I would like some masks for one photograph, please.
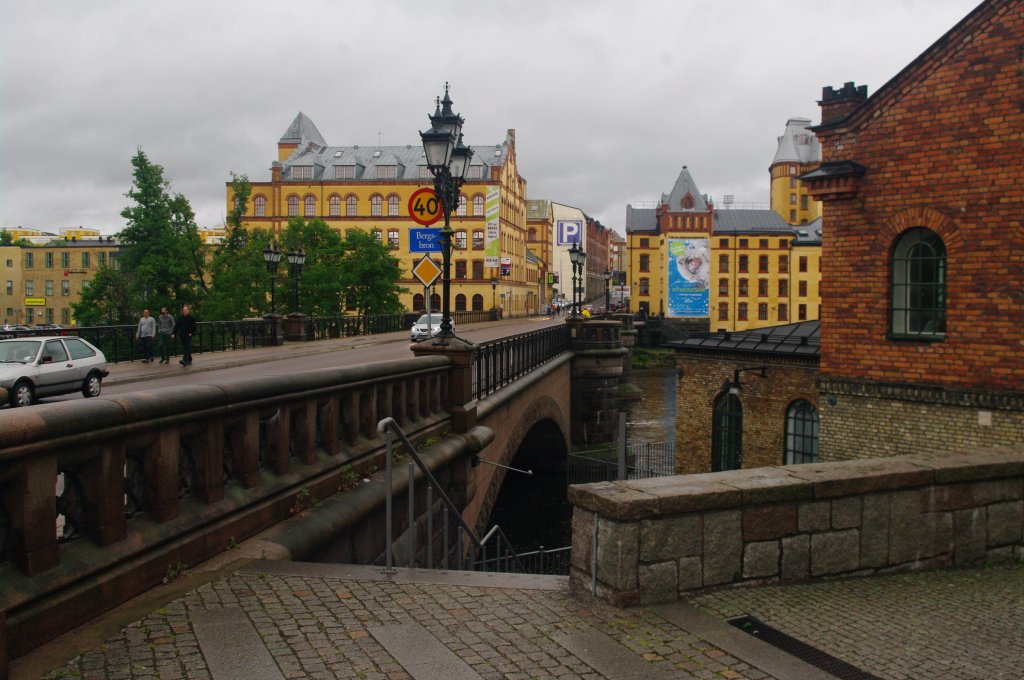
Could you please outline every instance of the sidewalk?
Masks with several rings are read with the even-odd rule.
[[[749,613],[860,669],[860,678],[951,680],[1018,678],[1024,665],[1024,566],[1014,565],[968,570],[926,572],[778,587],[723,589],[670,605],[620,610],[585,596],[570,595],[564,578],[399,569],[389,577],[375,567],[254,561],[209,574],[194,574],[159,589],[13,663],[11,678],[274,678],[459,679],[482,678],[827,678],[834,677],[723,622],[726,616]]]

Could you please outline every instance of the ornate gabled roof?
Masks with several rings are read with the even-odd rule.
[[[282,136],[278,143],[287,144],[294,143],[304,147],[308,142],[312,142],[322,148],[328,146],[320,132],[310,118],[300,111],[296,117]]]
[[[670,193],[662,195],[661,202],[668,205],[670,212],[707,212],[708,208],[706,200],[701,194],[687,167],[684,165]],[[684,199],[688,194],[692,199],[692,206],[684,209]]]
[[[787,121],[785,133],[778,138],[778,149],[771,165],[785,162],[805,164],[821,162],[821,147],[816,135],[810,130],[811,120],[804,118],[792,118]]]

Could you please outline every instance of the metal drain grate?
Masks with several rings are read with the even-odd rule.
[[[752,616],[746,615],[727,619],[727,623],[745,632],[843,680],[881,680],[879,677],[855,667],[841,660],[765,624]]]

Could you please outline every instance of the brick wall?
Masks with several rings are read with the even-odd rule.
[[[1024,317],[1024,231],[1021,208],[1024,197],[1023,111],[1021,90],[1024,79],[1024,3],[996,0],[982,5],[840,124],[820,130],[824,161],[853,161],[868,167],[855,196],[825,203],[821,375],[896,383],[947,385],[1019,392],[1024,388],[1024,349],[1021,344],[1021,321]],[[887,340],[889,325],[889,252],[901,231],[922,225],[940,234],[947,248],[948,331],[944,343]]]
[[[574,506],[571,586],[619,606],[673,601],[693,590],[730,584],[796,582],[819,578],[978,564],[1024,558],[1024,447],[730,471],[713,474],[572,486],[568,498]]]
[[[742,387],[739,396],[743,409],[742,468],[781,465],[784,461],[784,432],[786,411],[794,400],[804,399],[817,407],[819,396],[815,383],[818,362],[774,359],[752,359],[740,356],[676,354],[676,471],[682,474],[711,472],[713,404],[725,381],[732,381],[737,368],[766,365],[766,377],[762,378],[753,371],[741,372],[740,379]]]

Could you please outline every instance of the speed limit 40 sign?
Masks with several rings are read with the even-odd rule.
[[[414,192],[410,198],[408,204],[408,209],[410,217],[416,222],[422,225],[427,226],[434,224],[441,218],[442,214],[441,206],[433,188],[422,188]]]

